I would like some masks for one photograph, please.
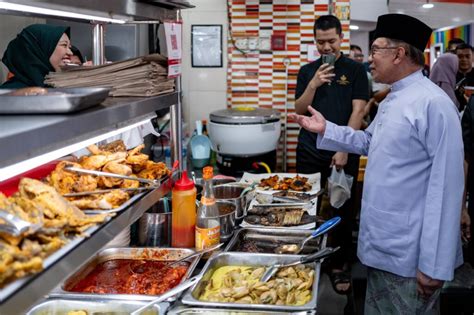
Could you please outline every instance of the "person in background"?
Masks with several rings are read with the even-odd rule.
[[[80,51],[77,47],[73,46],[71,46],[71,49],[72,55],[70,59],[72,64],[81,65],[83,65],[85,61]]]
[[[365,314],[415,314],[436,313],[440,289],[445,281],[453,280],[454,269],[463,264],[460,227],[462,195],[464,186],[463,173],[463,144],[458,112],[451,100],[442,90],[421,73],[424,63],[423,52],[433,30],[421,21],[403,14],[388,14],[379,16],[369,59],[373,79],[392,85],[392,90],[380,105],[376,118],[365,131],[355,130],[349,126],[340,126],[326,118],[319,112],[308,106],[312,116],[290,114],[302,127],[318,134],[315,146],[322,149],[368,154],[368,162],[365,175],[358,246],[358,255],[362,263],[368,267],[367,290],[365,308]]]
[[[350,51],[348,57],[349,58],[357,62],[362,63],[363,63],[364,59],[364,55],[361,48],[357,45],[351,44],[350,47]]]
[[[456,47],[456,54],[459,59],[459,67],[458,72],[456,76],[456,96],[460,105],[459,108],[461,112],[467,104],[467,99],[464,93],[465,92],[464,87],[467,86],[474,86],[474,73],[472,65],[473,61],[473,47],[468,44],[461,44]]]
[[[450,98],[459,110],[459,104],[455,94],[456,82],[456,76],[458,69],[458,60],[457,56],[451,53],[440,55],[433,66],[430,76],[430,80],[441,88]]]
[[[35,24],[27,27],[20,32],[14,40],[10,41],[2,59],[3,62],[13,75],[7,82],[0,86],[0,88],[14,89],[35,86],[42,87],[46,86],[43,82],[46,75],[50,72],[59,71],[61,66],[70,63],[70,59],[72,55],[70,40],[70,27],[55,26],[43,24]]]
[[[340,47],[343,36],[340,22],[335,16],[326,15],[318,18],[314,25],[314,32],[317,49],[321,55],[334,54],[337,58],[334,67],[327,64],[322,64],[321,58],[302,67],[298,73],[295,97],[295,111],[299,114],[308,114],[307,108],[309,104],[323,113],[340,125],[348,125],[355,129],[359,129],[362,123],[364,108],[369,96],[367,75],[363,65],[344,56],[340,51]],[[339,170],[343,169],[348,174],[356,178],[358,172],[359,156],[340,152],[322,150],[315,148],[316,134],[301,128],[298,138],[296,165],[297,172],[305,174],[321,173],[321,187],[324,187],[331,172],[331,166],[335,166]],[[340,250],[331,259],[330,274],[331,282],[336,292],[340,294],[347,294],[350,290],[350,275],[348,271],[343,271],[350,256],[350,250],[352,243],[352,227],[354,215],[351,198],[336,212],[343,218],[341,222],[331,234],[334,246],[342,246]],[[355,196],[355,185],[352,185],[352,196]]]
[[[451,53],[456,54],[456,50],[457,46],[461,44],[465,44],[465,41],[459,38],[452,38],[448,43],[447,52]]]

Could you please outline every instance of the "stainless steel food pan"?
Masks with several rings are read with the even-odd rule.
[[[83,310],[88,312],[88,314],[92,314],[95,312],[101,312],[113,315],[114,312],[121,313],[129,313],[146,304],[145,302],[125,301],[114,301],[106,300],[84,301],[60,299],[48,299],[41,302],[28,311],[27,315],[67,315],[69,312]],[[165,314],[169,306],[169,303],[160,303],[149,308],[149,309],[141,314],[145,315],[154,315]]]
[[[220,267],[236,265],[239,266],[270,266],[276,264],[294,262],[296,258],[301,256],[293,255],[261,254],[249,253],[244,255],[238,252],[226,252],[212,256],[207,262],[202,271],[203,278],[195,285],[184,294],[181,298],[182,303],[188,305],[208,307],[222,307],[236,309],[247,309],[271,311],[297,311],[316,310],[317,302],[319,278],[320,274],[320,263],[312,263],[307,265],[314,267],[315,272],[312,290],[312,295],[310,300],[307,304],[300,306],[277,305],[259,304],[248,304],[232,303],[216,302],[200,301],[199,297],[202,293],[215,270]]]
[[[180,306],[169,309],[167,314],[172,315],[193,315],[197,314],[226,315],[279,315],[283,314],[302,315],[309,315],[316,314],[315,311],[286,312],[279,311],[275,311],[249,310],[243,310],[224,308],[207,308],[193,307]]]
[[[99,104],[106,99],[111,88],[107,87],[86,87],[84,88],[67,88],[47,89],[50,94],[31,96],[12,96],[7,94],[14,90],[0,90],[0,114],[50,114],[69,113],[81,110]]]
[[[81,293],[66,291],[66,287],[72,287],[86,276],[99,264],[106,261],[114,259],[141,259],[146,258],[151,260],[170,261],[174,261],[178,259],[194,253],[192,249],[166,248],[127,248],[109,248],[102,251],[97,254],[66,280],[59,286],[51,292],[50,296],[68,299],[79,299],[83,300],[98,299],[107,299],[133,301],[147,301],[152,300],[157,296],[149,295],[119,294],[103,294]],[[199,256],[189,260],[190,264],[186,273],[182,278],[181,282],[190,277],[199,261]],[[175,296],[166,301],[172,301],[177,300]]]
[[[274,253],[274,250],[279,246],[285,244],[298,244],[305,238],[312,234],[315,230],[289,230],[266,228],[250,228],[246,227],[235,231],[234,235],[224,250],[226,252],[234,252],[239,251],[240,246],[246,241],[253,241],[261,251],[261,253]],[[327,234],[309,241],[305,246],[301,254],[306,254],[311,253],[326,247]]]

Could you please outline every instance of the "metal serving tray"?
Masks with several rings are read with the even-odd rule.
[[[312,267],[315,271],[314,279],[312,289],[312,296],[310,300],[307,304],[300,306],[277,305],[259,304],[247,304],[233,303],[213,302],[201,301],[198,299],[206,285],[216,269],[223,266],[230,266],[234,265],[243,266],[270,266],[276,264],[294,262],[299,255],[256,254],[251,252],[245,255],[237,252],[226,252],[212,256],[208,261],[202,271],[203,278],[184,294],[181,298],[182,303],[188,305],[208,307],[222,307],[234,309],[248,309],[270,311],[297,311],[316,310],[317,304],[318,288],[321,264],[317,263],[306,264]]]
[[[84,310],[88,312],[88,314],[94,314],[94,312],[98,312],[112,315],[116,312],[122,314],[123,312],[128,313],[132,312],[145,304],[144,302],[128,301],[115,301],[107,300],[83,301],[59,299],[48,299],[35,306],[26,313],[28,315],[67,315],[69,312],[74,311]],[[160,303],[149,308],[149,309],[141,314],[145,315],[154,315],[165,314],[170,304],[166,303]]]
[[[225,248],[224,252],[236,252],[242,243],[248,240],[254,241],[257,246],[262,249],[262,253],[273,253],[272,250],[281,245],[286,244],[298,244],[305,238],[312,234],[315,230],[286,230],[267,228],[242,228],[234,232],[233,237]],[[309,241],[305,246],[301,254],[308,254],[324,248],[326,248],[327,234],[324,235]]]
[[[285,312],[279,311],[272,311],[250,310],[240,310],[225,308],[203,308],[193,307],[179,306],[169,309],[167,314],[172,315],[186,315],[203,314],[226,315],[277,315],[284,314],[303,315],[307,315],[316,314],[316,311]]]
[[[81,110],[99,104],[107,98],[111,89],[108,87],[89,87],[85,88],[65,88],[47,89],[51,94],[42,95],[20,96],[4,95],[13,91],[8,89],[0,90],[0,114],[52,114],[69,113]]]
[[[190,255],[196,251],[190,249],[168,248],[131,248],[124,247],[120,248],[109,248],[101,251],[94,256],[77,271],[69,277],[59,286],[54,289],[49,296],[52,297],[58,297],[68,299],[93,300],[97,299],[110,300],[139,301],[150,301],[157,297],[153,295],[125,294],[104,294],[82,293],[67,291],[65,288],[74,286],[76,284],[91,272],[99,264],[105,261],[116,259],[142,259],[147,257],[147,259],[163,261],[174,261],[178,259]],[[199,260],[199,256],[191,259],[190,264],[186,273],[183,277],[181,281],[182,282],[191,276]],[[176,296],[167,299],[171,302],[176,300]]]

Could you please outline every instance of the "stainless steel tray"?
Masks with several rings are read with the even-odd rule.
[[[262,249],[261,253],[273,253],[273,250],[277,247],[284,244],[298,244],[305,238],[312,234],[315,230],[287,230],[267,228],[242,228],[234,232],[234,235],[224,250],[226,252],[232,252],[241,251],[239,249],[243,242],[247,240],[251,240],[255,242],[258,248]],[[311,253],[326,247],[327,234],[322,236],[308,242],[305,246],[301,254],[306,254]]]
[[[234,265],[245,266],[270,266],[276,264],[293,262],[299,255],[256,254],[251,252],[245,255],[238,252],[226,252],[211,256],[202,271],[203,278],[181,297],[181,302],[186,305],[209,307],[222,307],[236,309],[247,309],[271,311],[297,311],[316,310],[317,304],[318,288],[321,264],[317,263],[306,264],[313,267],[315,271],[314,279],[312,289],[312,296],[310,300],[307,304],[300,306],[277,305],[259,304],[246,304],[200,301],[198,298],[207,283],[216,269],[223,266],[230,266]]]
[[[190,249],[168,248],[130,248],[125,247],[121,248],[110,248],[103,250],[95,255],[78,270],[50,293],[49,297],[58,297],[68,299],[92,300],[95,299],[114,300],[137,301],[150,301],[157,297],[153,295],[125,294],[104,294],[82,293],[73,292],[64,290],[67,287],[73,286],[79,281],[89,274],[97,265],[105,261],[113,259],[137,259],[142,258],[146,255],[147,259],[153,259],[163,261],[174,261],[178,259],[194,253],[194,250]],[[191,276],[199,260],[199,256],[190,260],[190,264],[186,273],[183,277],[181,281],[182,282]],[[176,295],[166,301],[172,302],[176,300]],[[167,251],[165,254],[161,255],[162,251]]]
[[[184,315],[203,314],[226,315],[275,315],[284,314],[303,315],[307,315],[316,314],[316,311],[307,311],[291,312],[273,311],[251,310],[243,310],[224,308],[205,308],[193,307],[180,306],[169,309],[167,314],[172,315]]]
[[[15,90],[0,90],[0,114],[52,114],[69,113],[81,110],[99,104],[107,98],[111,89],[107,87],[89,87],[87,88],[65,88],[47,89],[51,94],[31,96],[18,96],[4,95],[8,93]]]
[[[97,214],[110,213],[114,213],[119,212],[125,209],[137,200],[143,196],[147,192],[143,192],[136,194],[133,196],[128,200],[118,207],[113,209],[90,209],[82,210],[84,213],[89,214]]]
[[[82,310],[87,311],[89,315],[97,312],[111,313],[116,312],[124,312],[129,313],[137,309],[145,304],[144,302],[128,301],[117,301],[105,300],[83,301],[59,299],[48,299],[41,302],[35,306],[26,313],[28,315],[67,315],[68,312]],[[169,303],[160,303],[149,308],[149,309],[141,314],[145,315],[154,315],[165,314],[169,306]]]

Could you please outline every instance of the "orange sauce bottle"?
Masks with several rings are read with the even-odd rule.
[[[196,195],[197,191],[193,182],[187,177],[187,171],[183,171],[181,179],[176,182],[172,190],[172,234],[171,243],[172,247],[185,248],[194,248],[195,246],[196,207]]]

